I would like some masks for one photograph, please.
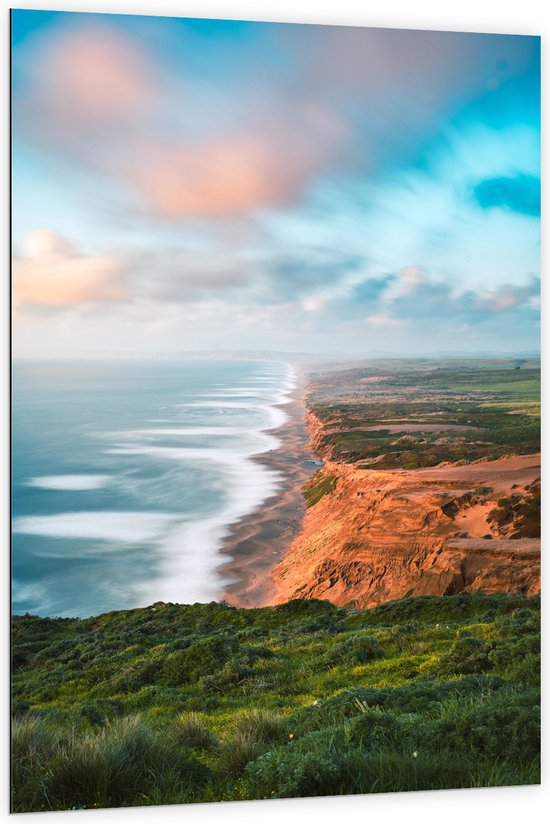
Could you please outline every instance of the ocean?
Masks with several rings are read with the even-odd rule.
[[[16,363],[13,369],[12,396],[12,612],[81,617],[163,601],[189,603],[219,599],[228,580],[219,568],[229,560],[220,550],[233,525],[275,494],[282,477],[251,458],[281,445],[274,431],[288,419],[281,405],[288,401],[296,380],[290,365],[276,361],[161,361]]]

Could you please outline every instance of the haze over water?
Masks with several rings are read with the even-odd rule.
[[[219,553],[231,525],[248,514],[275,492],[281,477],[250,457],[277,447],[280,441],[269,431],[281,425],[287,416],[278,408],[294,385],[292,368],[285,363],[266,361],[17,363],[13,375],[13,612],[82,617],[110,610],[143,606],[158,600],[185,603],[217,599],[228,581],[219,569],[229,558]]]

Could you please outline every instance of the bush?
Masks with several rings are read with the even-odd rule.
[[[519,692],[507,687],[495,693],[459,698],[451,698],[439,706],[437,714],[431,717],[424,717],[418,714],[400,715],[401,741],[408,749],[437,754],[446,751],[460,754],[465,758],[481,758],[494,763],[508,760],[515,763],[528,763],[538,760],[540,745],[540,711],[537,691]]]
[[[255,629],[269,628],[271,633],[276,632],[282,640],[283,636],[294,637],[315,632],[334,632],[338,630],[338,620],[341,616],[341,610],[329,601],[314,599],[306,600],[292,600],[279,605],[250,611],[255,613]]]
[[[217,693],[224,693],[226,687],[237,686],[241,686],[248,681],[252,679],[254,675],[254,671],[246,662],[241,656],[228,661],[219,669],[211,674],[207,675],[200,679],[199,684],[205,691]]]
[[[490,609],[495,610],[497,614],[504,615],[536,602],[537,598],[529,599],[522,595],[512,595],[504,593],[489,595],[478,593],[461,593],[451,596],[429,596],[407,597],[400,600],[387,602],[356,616],[350,616],[350,619],[356,619],[361,622],[367,621],[372,624],[401,624],[415,621],[423,623],[433,621],[454,621],[483,615]]]
[[[517,763],[532,761],[538,758],[540,753],[540,696],[536,689],[519,690],[512,687],[503,689],[490,696],[483,695],[462,701],[449,701],[443,705],[440,718],[445,728],[444,737],[450,747],[469,748],[477,755],[500,760],[512,760]]]
[[[354,635],[336,642],[323,657],[323,662],[330,666],[345,665],[358,665],[365,664],[377,659],[384,657],[384,651],[376,639],[365,633],[358,633]]]
[[[479,639],[471,636],[465,636],[456,640],[449,653],[441,658],[441,664],[445,670],[462,674],[469,674],[480,673],[484,671],[492,669],[493,664],[489,657],[490,647],[485,643]]]
[[[275,797],[306,797],[336,794],[340,786],[340,778],[338,768],[331,755],[324,756],[313,753],[301,753],[288,747],[281,751],[268,752],[247,766],[244,773],[253,788],[254,797],[264,798]]]
[[[392,715],[376,710],[366,708],[351,722],[348,732],[349,740],[365,750],[382,749],[396,743],[399,737],[400,725],[397,719]]]
[[[92,726],[99,726],[103,724],[107,721],[121,715],[123,711],[123,705],[120,700],[112,699],[97,699],[80,704],[78,711],[79,716],[84,719]]]
[[[540,652],[540,634],[528,634],[522,636],[503,639],[495,642],[488,656],[491,663],[495,670],[511,681],[524,683],[537,688],[540,684],[541,663]]]
[[[157,680],[162,670],[162,660],[154,658],[152,659],[146,657],[135,660],[129,665],[123,668],[118,674],[113,677],[112,686],[115,693],[126,693],[137,692],[144,686],[154,684]],[[102,677],[99,669],[97,680],[101,683]]]
[[[443,682],[424,679],[413,682],[404,686],[392,688],[354,688],[342,692],[297,711],[288,721],[293,728],[303,731],[343,725],[346,720],[355,718],[369,708],[404,713],[423,713],[430,712],[438,705],[452,698],[487,695],[501,688],[505,683],[501,678],[491,675],[468,675],[457,681]]]
[[[287,746],[286,748],[264,754],[245,768],[245,775],[249,783],[251,797],[259,798],[276,797],[301,797],[358,793],[395,792],[474,787],[537,782],[539,771],[534,765],[519,766],[512,770],[496,766],[493,760],[482,760],[477,757],[449,752],[438,753],[382,749],[366,753],[351,749],[340,751],[328,749],[324,752],[302,752]]]
[[[163,672],[163,680],[166,685],[176,687],[197,680],[201,677],[209,675],[220,669],[239,649],[239,643],[231,637],[216,635],[199,640],[186,649],[172,653],[164,663]]]

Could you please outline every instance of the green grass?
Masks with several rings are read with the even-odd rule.
[[[442,364],[436,360],[427,362],[387,362],[368,368],[357,368],[336,374],[328,373],[316,376],[309,389],[308,406],[325,426],[325,432],[317,439],[316,448],[319,456],[338,462],[351,463],[381,469],[430,467],[444,461],[468,462],[484,459],[493,460],[508,454],[532,454],[540,451],[540,368],[538,363],[528,362],[518,367],[515,361],[460,361]],[[409,423],[441,425],[442,432],[396,430],[401,422],[406,427]],[[378,377],[374,383],[364,381],[373,376]],[[385,425],[395,427],[395,431],[389,432]],[[446,426],[467,428],[445,430]],[[380,427],[369,432],[368,427]]]
[[[185,606],[169,604],[79,620],[20,616],[13,618],[13,811],[120,806],[275,797],[535,783],[539,782],[539,733],[540,603],[522,596],[462,594],[450,597],[407,598],[365,611],[344,610],[322,601],[296,601],[270,608],[243,610],[216,603]]]
[[[337,480],[335,476],[326,476],[321,469],[304,485],[304,496],[307,507],[311,507],[320,501],[323,496],[330,493],[335,489]]]
[[[539,378],[532,378],[527,380],[519,380],[507,382],[493,382],[489,381],[487,386],[482,388],[478,384],[462,383],[458,386],[463,390],[489,391],[492,392],[510,394],[518,394],[527,399],[531,399],[535,400],[540,398],[541,386]]]

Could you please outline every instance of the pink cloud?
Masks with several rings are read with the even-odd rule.
[[[217,123],[196,136],[197,98],[185,98],[186,77],[171,75],[136,42],[105,25],[65,29],[51,36],[25,58],[27,87],[18,100],[14,123],[30,139],[65,157],[72,158],[141,195],[142,208],[163,218],[232,216],[258,208],[284,204],[298,198],[317,171],[321,170],[350,144],[350,132],[340,115],[322,101],[288,100],[274,87],[242,93],[240,121],[227,126]]]
[[[25,305],[37,305],[53,307],[65,307],[76,304],[91,304],[124,300],[129,296],[123,283],[124,263],[116,255],[83,255],[66,240],[50,230],[42,229],[32,234],[27,242],[25,254],[15,262],[13,278],[13,299],[15,309]]]
[[[539,279],[532,276],[527,284],[519,286],[506,284],[493,291],[485,291],[481,293],[474,306],[475,311],[493,313],[506,312],[519,306],[526,305],[538,300],[540,296],[540,283]]]
[[[31,88],[30,98],[26,100],[28,107],[36,109],[38,114],[43,113],[45,122],[59,120],[66,126],[83,128],[100,123],[116,123],[142,115],[150,109],[154,102],[155,90],[155,73],[152,65],[137,45],[108,26],[94,23],[83,29],[62,29],[41,45],[33,56],[27,54],[26,67],[27,80]]]
[[[162,218],[234,216],[262,208],[285,205],[304,195],[318,173],[337,173],[355,166],[364,170],[393,152],[408,152],[416,129],[440,127],[450,93],[481,90],[504,47],[501,37],[490,41],[449,32],[422,32],[331,26],[286,26],[273,28],[273,36],[288,65],[288,72],[265,79],[266,67],[258,57],[243,51],[242,66],[250,69],[245,81],[235,86],[230,71],[225,85],[223,55],[210,54],[219,76],[214,93],[208,76],[203,83],[193,72],[186,78],[183,60],[164,59],[160,41],[150,37],[142,42],[106,23],[88,21],[49,32],[25,51],[23,66],[27,86],[17,96],[14,122],[32,142],[85,165],[140,197],[142,209]],[[516,71],[525,58],[520,48],[506,45],[511,72]],[[359,102],[368,116],[364,124],[354,120],[354,105]],[[388,146],[384,137],[390,127],[404,138]]]
[[[139,146],[118,169],[128,184],[139,192],[153,211],[162,217],[173,218],[188,216],[211,217],[236,215],[252,209],[280,205],[297,198],[311,177],[321,168],[338,146],[347,141],[349,136],[344,124],[331,114],[318,109],[302,112],[301,123],[294,118],[278,127],[274,124],[269,128],[251,126],[238,132],[204,139],[191,145],[150,141]]]
[[[371,325],[377,328],[382,328],[387,327],[392,328],[401,327],[407,324],[407,320],[393,317],[384,311],[370,315],[367,319]]]
[[[163,217],[174,218],[186,215],[209,216],[238,214],[258,204],[279,200],[284,188],[284,182],[277,178],[269,150],[262,140],[246,134],[219,139],[211,139],[193,146],[181,146],[158,143],[146,145],[124,172],[127,182],[141,194],[153,211]]]
[[[405,296],[414,294],[420,285],[424,283],[426,279],[425,274],[419,267],[411,266],[402,268],[398,273],[401,284],[401,289],[400,294]]]

